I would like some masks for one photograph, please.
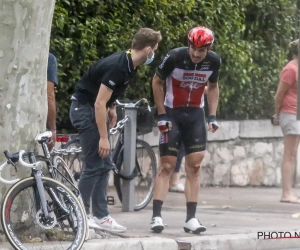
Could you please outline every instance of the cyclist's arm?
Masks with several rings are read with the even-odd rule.
[[[106,116],[107,110],[106,105],[109,100],[110,99],[112,94],[112,90],[107,87],[103,84],[101,84],[100,87],[94,106],[95,106],[95,117],[98,129],[100,136],[100,138],[103,138],[108,139],[108,135],[106,121]]]
[[[165,83],[165,79],[171,74],[174,69],[175,60],[176,56],[176,52],[172,51],[170,51],[164,58],[158,67],[152,81],[152,85],[153,93],[156,105],[158,112],[158,114],[165,114],[166,112],[164,105],[164,95],[163,84]]]
[[[207,99],[209,110],[209,115],[216,115],[217,107],[218,106],[219,92],[218,82],[214,83],[212,83],[208,82],[207,91]]]
[[[219,72],[221,64],[221,59],[218,54],[215,53],[214,56],[213,63],[214,61],[213,67],[214,69],[212,75],[209,77],[207,87],[207,99],[209,111],[209,116],[212,115],[216,115],[217,108],[218,104],[219,94],[219,88],[218,84]]]
[[[165,82],[165,80],[163,80],[156,74],[155,74],[152,81],[152,86],[155,103],[158,111],[158,114],[162,114],[166,113],[164,105],[164,94],[163,85]]]

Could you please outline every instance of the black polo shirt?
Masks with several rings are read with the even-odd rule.
[[[79,102],[84,103],[90,103],[93,107],[96,100],[101,84],[103,84],[112,91],[112,95],[107,104],[107,106],[111,105],[119,96],[123,94],[133,76],[135,71],[130,53],[125,51],[121,51],[95,62],[76,84],[75,91],[73,95]]]

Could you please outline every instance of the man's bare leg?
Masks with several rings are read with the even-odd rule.
[[[186,222],[183,229],[187,232],[191,231],[195,233],[205,232],[206,228],[200,224],[200,223],[196,218],[196,213],[198,197],[200,186],[200,164],[205,156],[205,151],[201,152],[192,153],[186,156],[186,162],[185,167],[186,173],[187,179],[186,177],[185,192],[187,209],[187,213]]]
[[[159,233],[164,229],[164,226],[162,222],[161,216],[161,212],[162,206],[168,192],[169,188],[169,184],[170,178],[174,170],[177,159],[177,157],[171,156],[165,156],[160,158],[160,165],[158,173],[156,177],[154,185],[153,204],[153,213],[151,225],[151,228],[154,232]]]

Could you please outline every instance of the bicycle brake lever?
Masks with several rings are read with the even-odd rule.
[[[8,164],[11,164],[14,168],[17,173],[16,163],[15,165],[15,163],[10,160],[12,159],[7,159]]]

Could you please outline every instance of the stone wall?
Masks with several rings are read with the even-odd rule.
[[[205,186],[209,185],[218,186],[280,186],[281,182],[281,172],[280,168],[283,155],[283,136],[279,126],[273,126],[269,120],[247,120],[243,121],[223,121],[219,122],[220,126],[219,130],[215,134],[208,133],[208,147],[207,152],[201,166],[201,185]],[[140,137],[147,141],[154,149],[158,156],[158,139],[159,133],[156,127],[153,132]],[[300,183],[300,167],[297,163],[295,174],[295,184]],[[185,182],[184,161],[183,159],[181,170],[181,181]]]

